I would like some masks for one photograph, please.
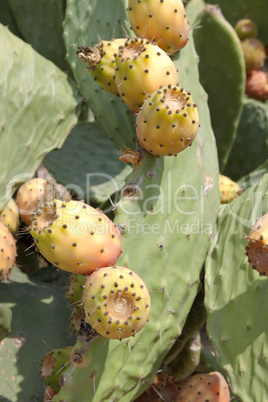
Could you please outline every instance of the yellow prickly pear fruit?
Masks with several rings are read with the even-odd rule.
[[[96,82],[105,90],[119,96],[118,90],[114,81],[115,71],[115,55],[118,51],[119,46],[123,45],[127,39],[121,38],[118,39],[114,39],[110,41],[100,41],[100,43],[92,47],[86,47],[80,46],[78,47],[77,56],[87,63],[88,65],[87,69],[91,74]]]
[[[267,213],[256,221],[247,237],[246,255],[248,256],[248,260],[252,267],[261,274],[259,275],[268,276],[268,213]]]
[[[30,232],[34,239],[36,247],[45,258],[51,263],[63,270],[78,274],[91,274],[96,268],[100,268],[115,264],[122,251],[120,231],[104,213],[88,205],[81,201],[61,201],[56,199],[52,202],[43,204],[34,215]]]
[[[12,197],[0,214],[0,222],[2,223],[9,229],[11,233],[15,234],[18,232],[20,223],[19,214],[19,210],[17,205],[14,199]]]
[[[53,200],[54,196],[54,186],[46,180],[39,178],[33,178],[22,185],[19,189],[17,193],[16,202],[18,206],[20,216],[23,222],[28,226],[31,224],[31,220],[33,216],[34,211],[41,205],[45,202]]]
[[[197,109],[197,105],[193,102],[190,92],[183,89],[178,86],[173,86],[169,85],[159,89],[149,96],[141,108],[137,116],[136,123],[136,132],[138,141],[142,147],[155,156],[172,156],[182,151],[192,144],[199,127],[199,117]]]
[[[243,191],[241,187],[237,183],[233,181],[228,177],[221,174],[219,174],[219,186],[222,197],[221,203],[224,204],[231,202],[231,201],[239,196]]]
[[[147,97],[162,85],[163,86],[170,84],[175,86],[179,81],[176,68],[170,57],[159,47],[155,43],[151,43],[146,39],[135,38],[127,40],[124,45],[119,47],[119,51],[115,58],[116,63],[115,80],[118,90],[123,100],[133,113],[137,113]]]
[[[99,269],[88,277],[83,293],[83,301],[85,313],[85,321],[89,323],[96,332],[105,337],[112,339],[121,339],[133,336],[144,326],[148,319],[151,304],[149,291],[141,278],[135,273],[127,268],[118,266]]]
[[[6,227],[3,223],[0,223],[0,280],[4,280],[7,279],[10,274],[11,271],[15,264],[16,256],[16,245],[15,240],[11,233]]]
[[[145,37],[151,41],[155,41],[159,47],[169,54],[173,54],[183,48],[187,44],[189,31],[189,27],[185,12],[185,9],[182,0],[163,0],[159,1],[153,0],[129,0],[128,5],[128,13],[132,29],[138,37]]]

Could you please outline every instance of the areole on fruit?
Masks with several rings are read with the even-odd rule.
[[[154,155],[159,156],[163,155],[170,156],[175,155],[191,145],[195,137],[199,127],[199,118],[197,106],[193,101],[190,92],[178,86],[169,85],[159,89],[149,96],[141,108],[137,116],[136,123],[136,130],[137,138],[141,146]]]
[[[115,82],[119,92],[123,100],[131,110],[132,112],[137,113],[144,100],[152,93],[162,85],[163,86],[170,84],[175,85],[179,82],[176,68],[171,59],[161,48],[146,39],[136,38],[127,40],[124,45],[119,47],[119,51],[115,58],[116,63]]]
[[[55,199],[53,202],[44,204],[36,213],[33,218],[30,232],[35,241],[36,247],[47,260],[59,268],[71,272],[78,274],[91,274],[95,269],[115,264],[122,251],[120,231],[115,226],[111,220],[102,212],[80,201],[71,200],[66,202]]]
[[[168,54],[172,54],[178,51],[186,45],[188,40],[189,28],[184,6],[182,0],[168,0],[163,1],[149,0],[129,0],[128,5],[128,14],[133,32],[139,37],[145,37],[151,41],[153,41]]]
[[[252,266],[252,268],[258,271],[260,275],[268,276],[268,213],[264,215],[256,221],[247,237],[246,255],[248,256],[248,261]]]
[[[83,293],[83,301],[85,313],[85,320],[102,336],[112,339],[121,339],[133,336],[144,326],[148,319],[151,304],[149,291],[141,278],[135,273],[128,268],[117,266],[99,269],[88,277]]]

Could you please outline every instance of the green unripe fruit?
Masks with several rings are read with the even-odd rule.
[[[148,319],[151,301],[149,292],[145,284],[139,276],[128,268],[117,266],[99,269],[88,277],[83,294],[83,301],[85,313],[85,321],[89,323],[100,335],[112,339],[121,339],[133,336],[144,326]]]
[[[252,20],[248,19],[242,19],[238,21],[235,26],[235,30],[237,34],[241,41],[242,40],[248,38],[253,38],[257,37],[258,33],[258,28],[257,26]]]
[[[88,70],[91,74],[96,82],[105,90],[119,96],[118,90],[114,81],[115,69],[115,55],[118,51],[119,46],[123,45],[127,39],[120,38],[109,41],[102,41],[98,44],[93,47],[86,47],[80,46],[78,47],[77,56],[81,59],[88,64]]]
[[[255,38],[246,38],[248,39],[244,39],[241,43],[242,49],[244,55],[246,67],[246,72],[248,73],[253,70],[258,70],[262,68],[266,57],[265,48],[261,41]]]
[[[178,86],[173,86],[169,85],[156,91],[144,102],[137,116],[136,123],[136,128],[137,138],[141,146],[154,155],[158,156],[167,155],[172,156],[182,151],[192,144],[199,127],[199,117],[197,109],[197,105],[192,101],[191,93]]]
[[[119,51],[115,58],[116,63],[115,82],[119,92],[123,100],[133,113],[137,113],[139,108],[147,97],[162,85],[163,86],[170,84],[175,86],[179,81],[176,68],[171,59],[162,49],[155,44],[151,43],[146,39],[135,38],[127,40],[124,45],[119,47]]]
[[[122,251],[120,231],[104,213],[80,201],[71,200],[66,202],[55,199],[53,202],[44,204],[34,215],[30,232],[34,239],[38,250],[47,260],[61,269],[78,274],[90,274],[97,268],[105,267],[110,265],[114,265]]]
[[[155,0],[129,0],[128,7],[128,14],[133,31],[139,37],[145,37],[151,41],[156,42],[159,47],[169,54],[172,54],[178,51],[187,44],[189,29],[184,6],[182,0],[172,0],[159,2]]]

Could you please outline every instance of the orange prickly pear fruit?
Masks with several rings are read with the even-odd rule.
[[[189,31],[189,27],[185,12],[185,9],[182,0],[170,0],[166,1],[146,0],[129,0],[128,5],[128,13],[132,29],[138,37],[145,37],[151,41],[155,41],[159,47],[169,54],[173,54],[183,48],[187,44]]]
[[[199,127],[199,117],[197,109],[197,105],[193,102],[190,92],[183,89],[178,86],[173,86],[169,85],[159,89],[149,96],[141,108],[137,116],[136,123],[136,132],[138,141],[142,147],[155,156],[160,156],[164,155],[169,156],[175,155],[191,145],[195,137]]]
[[[246,87],[245,91],[248,97],[258,100],[265,102],[264,101],[268,100],[268,76],[266,72],[261,70],[257,70],[256,72],[255,70],[250,72],[247,76],[246,81]]]
[[[18,206],[13,198],[12,197],[1,212],[0,215],[0,222],[4,224],[10,231],[11,233],[15,234],[18,232],[20,223]]]
[[[16,243],[14,238],[11,233],[6,227],[3,223],[0,223],[0,280],[4,280],[7,279],[10,274],[11,271],[15,264],[16,256]]]
[[[136,399],[135,402],[157,402],[164,401],[173,402],[177,401],[178,394],[180,387],[179,383],[174,378],[163,371],[160,371],[155,377],[153,384],[150,385],[147,390]]]
[[[121,339],[133,336],[142,329],[148,319],[151,304],[149,291],[141,278],[135,273],[127,268],[119,266],[113,266],[94,271],[88,278],[83,293],[82,301],[84,305],[85,317],[85,321],[90,324],[96,332],[105,337],[112,339]]]
[[[239,184],[233,181],[228,177],[221,174],[219,174],[219,186],[222,197],[221,203],[224,204],[231,202],[234,199],[241,195],[242,191],[243,191]]]
[[[86,47],[80,46],[78,47],[77,56],[87,63],[88,65],[87,69],[91,74],[96,82],[104,89],[109,92],[119,96],[118,90],[114,81],[115,69],[115,55],[118,51],[119,46],[123,45],[127,39],[121,38],[117,39],[114,39],[110,41],[100,41],[100,43],[92,47]]]
[[[261,274],[259,275],[268,276],[268,213],[257,220],[253,226],[247,238],[246,255],[248,256],[248,260],[252,267],[257,270]]]
[[[159,47],[155,43],[151,43],[146,39],[136,38],[127,40],[124,45],[119,47],[119,51],[115,58],[116,63],[115,80],[118,90],[123,100],[133,113],[137,113],[144,100],[152,93],[162,85],[163,86],[170,84],[175,86],[178,82],[178,76],[176,68],[170,57]]]
[[[96,268],[100,268],[115,264],[122,251],[120,231],[104,213],[80,201],[71,200],[66,202],[55,199],[52,203],[44,203],[34,215],[31,227],[30,232],[34,239],[36,247],[47,260],[59,268],[77,274],[91,274]]]

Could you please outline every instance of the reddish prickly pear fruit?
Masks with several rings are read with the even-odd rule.
[[[19,213],[22,220],[28,227],[31,223],[31,220],[33,216],[34,211],[41,205],[45,202],[53,200],[54,196],[54,190],[53,185],[49,183],[45,180],[41,178],[33,178],[22,185],[17,192],[16,201],[19,209]]]
[[[0,223],[0,280],[4,280],[7,279],[10,274],[11,271],[15,264],[16,256],[16,245],[15,240],[11,233],[6,227],[3,223]]]
[[[141,278],[135,273],[127,268],[119,266],[114,266],[100,269],[94,272],[88,278],[84,288],[82,301],[83,301],[85,313],[85,321],[89,323],[96,332],[105,337],[112,339],[121,339],[133,336],[144,326],[148,319],[151,304],[149,291]]]
[[[203,402],[207,401],[220,402],[230,402],[231,400],[228,384],[222,375],[218,372],[212,372],[204,374],[198,374],[193,376],[184,384],[179,392],[176,402]]]
[[[53,397],[57,394],[50,386],[46,386],[44,394],[43,402],[51,402]]]
[[[246,255],[248,256],[248,261],[254,269],[258,271],[260,275],[268,276],[268,213],[267,213],[256,221],[247,237]]]
[[[156,42],[159,47],[169,54],[173,54],[183,48],[187,44],[189,31],[189,27],[185,12],[185,9],[182,0],[157,1],[155,0],[129,0],[128,7],[128,13],[132,29],[138,37],[145,37],[151,41]]]
[[[102,212],[80,201],[71,200],[66,202],[55,199],[52,203],[44,203],[34,215],[30,232],[34,239],[37,248],[44,257],[51,263],[55,265],[59,268],[77,274],[91,274],[96,268],[100,268],[115,264],[122,251],[121,244],[121,237],[120,232],[109,218]]]
[[[244,40],[242,39],[257,37],[258,33],[258,29],[257,25],[250,19],[246,18],[238,21],[235,26],[235,30],[240,40]]]
[[[246,72],[248,73],[253,70],[258,70],[262,68],[263,67],[266,56],[265,50],[264,46],[261,41],[256,38],[246,38],[248,39],[244,39],[241,43],[242,49],[244,56],[246,68]]]
[[[115,55],[118,51],[119,46],[123,45],[127,39],[120,38],[109,41],[102,41],[98,44],[93,47],[86,47],[80,46],[78,47],[77,56],[81,59],[88,64],[88,70],[91,74],[96,82],[105,90],[119,96],[119,93],[116,86],[114,81],[115,69]]]
[[[60,387],[58,381],[62,371],[70,360],[70,354],[72,350],[72,346],[59,349],[54,349],[45,355],[41,363],[41,368],[40,372],[42,380],[48,385],[56,392],[60,391]]]
[[[199,125],[199,117],[197,109],[197,105],[192,101],[191,93],[178,86],[173,86],[169,85],[159,89],[149,96],[141,108],[137,116],[136,123],[136,128],[137,138],[141,146],[151,153],[156,156],[167,155],[175,155],[191,145],[197,133]]]
[[[152,385],[142,394],[134,402],[158,402],[162,401],[175,402],[177,401],[178,394],[180,387],[179,383],[173,377],[169,375],[165,372],[161,371],[156,376]]]
[[[18,206],[17,205],[14,199],[11,198],[2,211],[1,210],[0,217],[0,222],[2,223],[9,229],[11,233],[15,234],[18,232],[20,223]]]
[[[242,189],[239,185],[239,184],[233,181],[228,177],[221,174],[219,174],[219,186],[222,197],[221,201],[222,205],[230,202],[234,199],[241,195],[243,190]]]
[[[115,82],[119,92],[123,100],[131,110],[132,112],[137,113],[144,100],[152,93],[162,85],[164,86],[170,84],[175,86],[178,82],[178,76],[176,68],[171,59],[162,49],[155,44],[150,42],[146,39],[135,38],[127,40],[124,45],[119,47],[119,51],[115,58],[116,63]]]
[[[259,70],[257,71],[252,71],[247,75],[246,82],[246,89],[245,91],[247,95],[251,98],[262,101],[266,101],[268,98],[268,76],[266,72],[264,71]]]

